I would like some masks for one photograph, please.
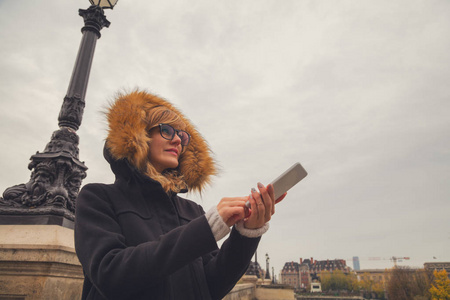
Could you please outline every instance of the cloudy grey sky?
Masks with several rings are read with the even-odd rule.
[[[310,175],[289,192],[288,197],[278,205],[270,230],[263,238],[258,251],[261,261],[267,252],[277,274],[286,261],[312,257],[319,260],[360,256],[362,269],[392,267],[391,256],[406,256],[412,259],[399,264],[417,267],[431,261],[450,261],[450,138],[450,67],[450,2],[446,0],[316,1],[289,0],[205,1],[130,1],[120,0],[114,10],[105,11],[112,26],[103,30],[98,42],[91,73],[83,122],[80,129],[80,158],[89,168],[84,184],[91,182],[111,182],[114,178],[101,154],[107,127],[101,112],[118,89],[144,88],[170,100],[189,117],[208,141],[223,172],[202,196],[188,195],[208,209],[222,197],[247,195],[259,180],[266,184],[295,162],[301,162]],[[0,189],[27,182],[31,176],[27,166],[31,155],[44,149],[57,125],[57,117],[66,91],[81,38],[82,18],[78,16],[78,8],[88,8],[89,1],[28,1],[0,0],[0,131],[2,166]]]

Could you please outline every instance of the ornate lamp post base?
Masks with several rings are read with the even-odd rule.
[[[16,185],[5,190],[0,201],[0,224],[50,224],[73,228],[76,197],[82,181],[86,176],[87,167],[78,160],[78,145],[79,139],[74,129],[63,127],[53,133],[51,140],[46,147],[44,153],[37,153],[31,157],[31,161],[28,167],[32,172],[29,183]]]

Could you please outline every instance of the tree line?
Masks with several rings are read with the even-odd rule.
[[[386,270],[384,276],[384,280],[374,280],[368,273],[362,275],[359,281],[355,273],[346,274],[338,270],[331,272],[326,271],[321,273],[320,279],[322,286],[322,291],[330,293],[335,293],[344,292],[362,295],[366,299],[412,300],[450,300],[450,280],[445,270],[438,271],[438,270],[433,271],[424,269],[413,269],[406,267],[396,267],[390,270]]]

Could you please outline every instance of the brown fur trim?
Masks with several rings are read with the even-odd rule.
[[[217,173],[211,151],[207,143],[191,122],[175,107],[167,101],[157,96],[144,91],[134,91],[128,94],[119,95],[115,101],[108,110],[107,115],[109,126],[107,141],[107,145],[113,157],[117,160],[125,158],[129,160],[136,168],[144,174],[148,175],[147,168],[149,163],[148,158],[149,144],[151,140],[147,133],[149,125],[147,115],[150,110],[157,106],[163,106],[177,114],[182,120],[186,126],[186,130],[191,136],[191,142],[186,148],[180,156],[177,177],[184,180],[190,190],[201,192],[204,188],[206,184],[210,183],[210,177]],[[172,180],[169,175],[168,179]]]

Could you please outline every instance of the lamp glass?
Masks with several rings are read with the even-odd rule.
[[[89,0],[92,5],[99,6],[103,8],[108,8],[112,9],[116,4],[119,1],[117,0]]]

